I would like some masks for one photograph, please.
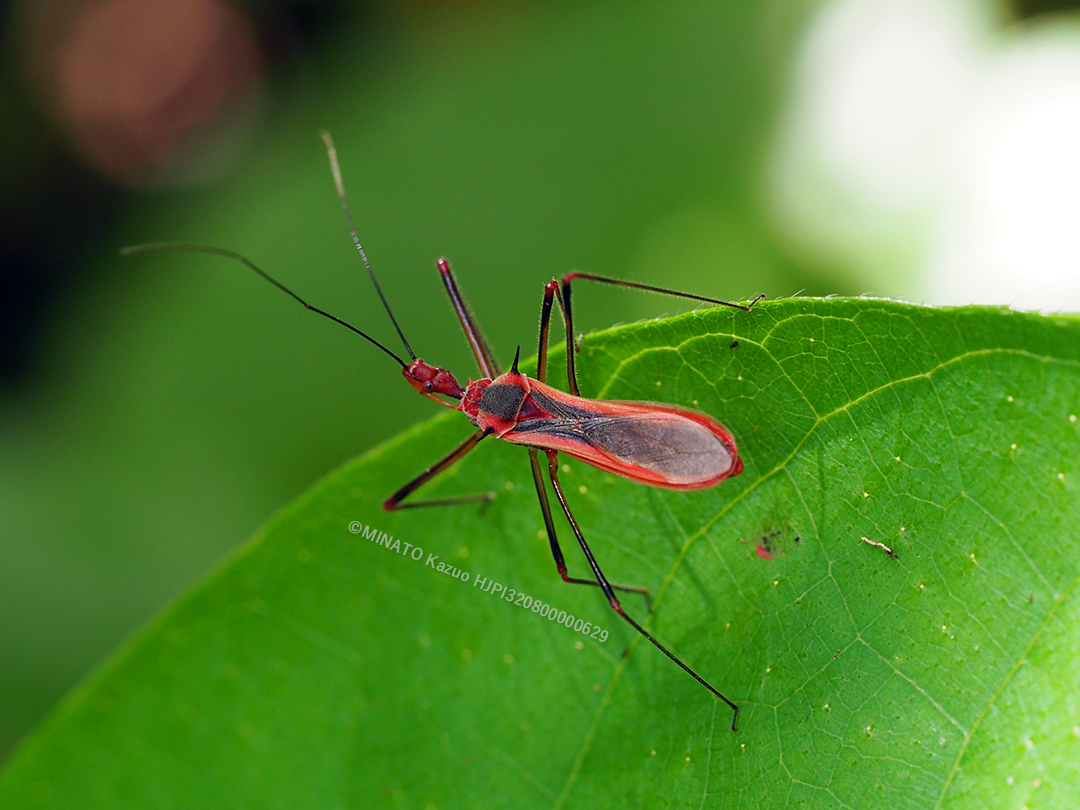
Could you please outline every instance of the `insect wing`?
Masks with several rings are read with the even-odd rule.
[[[544,387],[540,392],[531,380],[534,399],[545,405],[554,418],[520,421],[515,430],[502,437],[510,441],[560,451],[606,471],[650,485],[674,489],[696,489],[712,486],[742,470],[733,438],[724,426],[708,415],[660,404],[583,399]]]
[[[604,415],[586,421],[581,425],[582,437],[592,448],[605,454],[613,463],[609,469],[616,473],[625,474],[619,467],[626,466],[633,470],[633,478],[644,478],[642,472],[659,477],[664,485],[680,488],[692,488],[709,486],[728,476],[733,470],[737,456],[717,435],[700,422],[673,411],[656,410],[629,416]]]

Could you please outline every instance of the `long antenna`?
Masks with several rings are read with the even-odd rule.
[[[241,254],[226,250],[194,243],[151,243],[125,247],[120,250],[120,255],[125,257],[139,254],[155,252],[201,252],[224,257],[238,261],[252,270],[264,279],[302,304],[305,308],[323,316],[349,329],[362,337],[394,359],[405,369],[408,365],[397,355],[381,343],[366,333],[343,320],[323,310],[308,303],[291,290],[279,282]]]
[[[328,131],[322,129],[321,136],[326,146],[334,180],[348,226],[354,243],[361,257],[379,297],[403,343],[411,359],[416,360],[416,356],[410,346],[393,314],[377,280],[359,238],[351,216],[335,148],[331,137]]]

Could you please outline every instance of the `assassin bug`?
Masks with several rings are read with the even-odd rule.
[[[336,154],[330,135],[323,131],[335,185],[352,238],[377,293],[410,358],[410,363],[362,330],[307,302],[240,254],[222,249],[187,243],[157,243],[123,248],[122,255],[164,251],[198,251],[226,257],[241,263],[309,309],[350,329],[399,363],[404,377],[419,393],[447,407],[464,412],[477,430],[455,449],[392,494],[383,504],[386,511],[491,501],[493,492],[404,503],[408,496],[469,453],[490,435],[526,447],[550,547],[559,574],[566,583],[598,586],[618,614],[676,664],[733,710],[732,730],[736,730],[739,707],[688,666],[623,610],[615,591],[640,593],[648,599],[646,588],[612,584],[602,572],[572,512],[559,479],[558,453],[562,452],[605,471],[651,486],[676,490],[710,488],[744,469],[731,432],[709,415],[673,405],[581,398],[575,372],[575,346],[571,300],[572,281],[585,280],[654,292],[747,311],[765,296],[761,295],[744,305],[639,283],[574,272],[545,284],[542,306],[536,380],[518,371],[519,346],[510,371],[503,372],[463,297],[445,258],[436,265],[483,377],[462,386],[450,371],[419,359],[410,347],[377,281],[353,223]],[[539,454],[546,455],[548,477],[561,507],[596,579],[571,578],[559,544]],[[549,328],[553,304],[558,303],[565,324],[568,394],[546,385]]]

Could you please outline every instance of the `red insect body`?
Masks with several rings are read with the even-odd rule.
[[[424,395],[442,394],[460,400],[456,408],[465,413],[473,424],[494,436],[519,445],[562,452],[598,468],[647,485],[676,490],[691,490],[711,487],[743,470],[733,435],[722,424],[707,414],[667,404],[589,399],[568,394],[513,370],[493,379],[471,380],[463,389],[450,372],[417,360],[403,370],[403,375]]]

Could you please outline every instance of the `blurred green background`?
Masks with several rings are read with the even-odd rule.
[[[465,376],[476,373],[433,266],[445,254],[501,358],[534,351],[543,282],[572,269],[626,277],[725,298],[864,292],[871,274],[806,259],[783,237],[766,178],[801,39],[820,4],[808,0],[635,2],[335,3],[311,2],[238,5],[254,54],[231,93],[187,93],[180,111],[158,108],[130,143],[91,114],[64,106],[72,97],[62,26],[11,2],[4,9],[5,70],[0,80],[0,341],[0,758],[78,680],[124,637],[248,537],[269,515],[335,466],[437,410],[400,381],[394,364],[344,330],[313,316],[238,265],[203,255],[177,254],[118,259],[119,246],[148,241],[195,241],[242,252],[304,296],[393,344],[393,336],[347,236],[318,133],[324,126],[334,134],[358,227],[383,286],[417,354]],[[668,301],[582,289],[580,327],[586,330],[674,311]],[[126,86],[105,84],[97,103],[124,109]],[[1060,6],[1026,0],[1004,16],[1040,15]],[[195,127],[192,97],[226,112]],[[148,143],[174,161],[135,160]],[[230,69],[228,60],[209,69],[210,86]],[[177,152],[168,135],[177,120],[185,133]],[[126,51],[120,40],[102,52],[105,62]],[[245,52],[227,40],[218,53]],[[121,11],[156,6],[130,0]]]

